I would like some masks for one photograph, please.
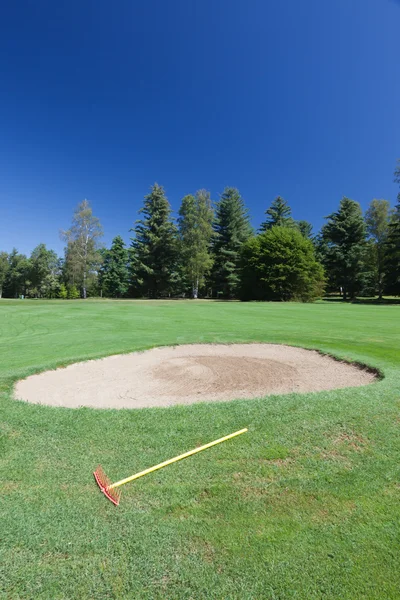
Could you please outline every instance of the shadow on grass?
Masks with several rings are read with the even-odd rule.
[[[327,296],[323,298],[324,301],[338,303],[356,304],[379,305],[400,305],[400,297],[389,297],[380,299],[375,297],[358,298],[345,300],[340,296]]]

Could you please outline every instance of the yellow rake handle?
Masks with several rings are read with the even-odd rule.
[[[116,482],[108,486],[108,490],[109,489],[115,488],[137,479],[150,473],[188,457],[200,452],[206,449],[228,440],[232,438],[242,434],[249,430],[245,428],[240,430],[202,446],[180,455],[147,469],[136,474]]]

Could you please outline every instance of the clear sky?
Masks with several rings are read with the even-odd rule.
[[[281,194],[292,207],[294,218],[310,220],[317,230],[344,194],[360,202],[364,209],[373,197],[387,198],[394,204],[397,192],[392,176],[400,153],[400,3],[391,0],[84,0],[25,0],[2,3],[0,14],[0,250],[10,250],[14,246],[27,254],[41,241],[61,253],[59,230],[68,228],[75,205],[87,197],[104,226],[106,244],[118,233],[126,239],[149,186],[156,181],[164,186],[175,211],[184,195],[206,187],[215,201],[226,185],[238,187],[250,210],[255,227],[263,220],[263,213],[275,196]]]

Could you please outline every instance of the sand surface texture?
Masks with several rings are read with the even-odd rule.
[[[195,344],[156,348],[147,351],[115,356],[74,364],[67,367],[31,376],[16,383],[15,397],[26,401],[54,406],[75,407],[86,406],[98,408],[137,408],[186,404],[202,401],[224,401],[243,398],[249,399],[274,394],[317,391],[365,385],[373,382],[376,378],[372,373],[309,350],[273,344]]]

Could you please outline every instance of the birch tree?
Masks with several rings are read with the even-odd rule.
[[[67,243],[66,254],[66,264],[70,266],[71,270],[74,274],[74,279],[73,283],[81,286],[83,299],[87,298],[87,282],[89,274],[98,269],[99,255],[98,251],[100,238],[103,236],[103,230],[98,218],[94,216],[89,202],[85,199],[77,207],[74,214],[72,224],[70,229],[62,232],[62,236]]]
[[[205,275],[209,273],[213,263],[211,251],[211,242],[213,235],[213,220],[214,214],[209,193],[205,190],[199,190],[195,196],[188,195],[183,198],[179,212],[179,217],[178,221],[179,227],[180,257],[187,280],[190,282],[193,298],[197,300],[198,296],[199,288],[204,282]]]

